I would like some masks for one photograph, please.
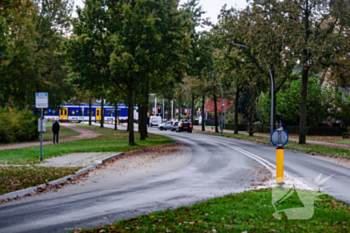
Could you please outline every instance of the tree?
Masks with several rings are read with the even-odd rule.
[[[307,103],[307,94],[309,79],[312,73],[317,73],[332,65],[337,63],[337,58],[346,57],[350,50],[348,33],[350,24],[350,13],[349,15],[350,6],[347,1],[337,0],[307,0],[293,1],[289,0],[283,2],[282,6],[283,22],[280,26],[288,30],[288,37],[291,42],[288,47],[291,53],[299,59],[302,70],[302,83],[300,109],[299,140],[300,144],[306,143]]]
[[[112,82],[114,88],[127,96],[128,110],[129,145],[134,145],[133,113],[135,94],[139,94],[138,101],[142,105],[147,104],[149,87],[161,85],[169,81],[171,73],[172,78],[178,79],[182,77],[185,64],[184,56],[189,47],[189,41],[186,28],[190,21],[183,18],[183,13],[177,9],[177,1],[173,0],[169,1],[134,0],[129,2],[123,1],[101,0],[88,0],[84,9],[78,11],[78,19],[73,22],[75,35],[69,43],[67,49],[71,66],[81,73],[79,82],[97,83],[99,85]],[[140,122],[145,125],[145,119]],[[147,129],[141,126],[142,131]],[[146,117],[142,112],[141,117]]]

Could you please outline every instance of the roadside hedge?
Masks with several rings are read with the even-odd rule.
[[[1,109],[0,114],[0,143],[22,142],[26,141],[30,141],[38,139],[39,134],[37,131],[37,121],[38,117],[34,115],[31,112],[27,111],[13,110],[10,112]]]

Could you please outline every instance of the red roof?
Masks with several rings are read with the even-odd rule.
[[[205,104],[205,109],[209,112],[211,112],[215,110],[214,107],[214,101],[210,102],[208,100]],[[224,111],[225,109],[227,113],[233,104],[233,101],[229,101],[224,99],[223,104],[225,104]],[[220,112],[221,112],[221,97],[218,97],[217,95],[217,111]]]

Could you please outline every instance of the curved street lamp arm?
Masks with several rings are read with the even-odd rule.
[[[273,126],[273,117],[274,101],[274,83],[272,73],[268,65],[264,59],[265,66],[266,65],[270,75],[271,83],[271,132],[272,134]],[[249,47],[241,44],[237,44],[235,43],[229,42],[230,45],[235,45],[246,48],[250,48]]]

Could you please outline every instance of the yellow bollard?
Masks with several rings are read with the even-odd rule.
[[[282,148],[277,148],[276,151],[276,178],[277,184],[285,182],[284,181],[284,174],[283,176],[284,170],[284,149]]]

